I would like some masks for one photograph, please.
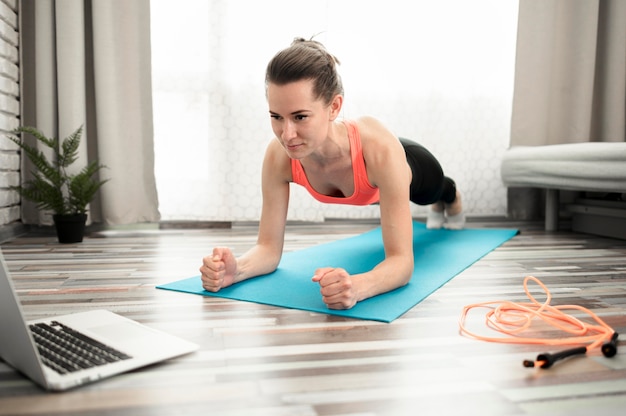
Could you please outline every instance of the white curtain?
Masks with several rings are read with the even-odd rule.
[[[91,221],[115,224],[159,221],[159,214],[154,169],[150,41],[149,0],[92,0],[23,0],[21,9],[22,27],[22,124],[36,127],[49,136],[64,138],[83,124],[84,130],[80,153],[79,168],[96,158],[108,168],[101,171],[101,178],[109,179],[100,192],[100,197],[89,206]],[[50,219],[41,215],[31,203],[23,201],[22,220],[27,223],[50,223]],[[30,169],[27,165],[24,170],[25,176]]]
[[[517,1],[485,0],[424,0],[408,2],[404,0],[327,0],[303,4],[287,0],[187,0],[175,9],[170,2],[156,1],[151,4],[152,17],[156,168],[162,218],[170,220],[258,220],[261,206],[260,173],[264,150],[272,136],[264,93],[265,65],[277,51],[289,45],[294,37],[315,37],[340,59],[345,91],[344,118],[373,115],[388,125],[396,134],[422,143],[437,156],[447,173],[459,183],[468,212],[477,215],[503,215],[506,211],[506,192],[499,179],[499,161],[509,142],[517,11]],[[378,216],[378,207],[348,207],[318,204],[301,187],[293,186],[289,219],[318,220],[330,217],[369,218]],[[425,208],[414,206],[414,214],[423,213]]]

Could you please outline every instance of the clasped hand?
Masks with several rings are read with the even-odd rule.
[[[213,249],[213,254],[203,258],[203,263],[199,270],[201,274],[202,285],[205,290],[212,292],[217,292],[221,289],[229,286],[233,284],[237,270],[237,262],[235,257],[229,248],[222,247],[218,247]]]
[[[331,309],[351,309],[357,302],[357,294],[353,285],[353,281],[351,276],[345,269],[325,267],[317,269],[312,279],[313,282],[319,283],[323,302]]]

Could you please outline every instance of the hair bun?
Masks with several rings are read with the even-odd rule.
[[[292,42],[291,46],[302,45],[305,47],[308,47],[318,51],[323,55],[326,56],[330,65],[333,66],[340,63],[339,59],[333,55],[329,53],[325,46],[320,42],[313,39],[315,35],[310,38],[311,39],[306,39],[302,37],[296,37]]]

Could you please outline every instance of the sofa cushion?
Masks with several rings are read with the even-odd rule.
[[[519,146],[513,147],[506,151],[501,165],[501,176],[504,184],[509,187],[536,187],[540,188],[585,191],[610,192],[626,192],[626,142],[591,142],[585,143],[564,144],[541,146]]]

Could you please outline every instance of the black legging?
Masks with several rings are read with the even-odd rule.
[[[436,158],[424,147],[410,140],[403,138],[399,139],[405,150],[407,161],[412,171],[412,181],[410,187],[410,200],[414,203],[421,205],[427,205],[442,201],[449,204],[453,202],[456,198],[456,187],[455,183],[451,178],[444,176],[442,168]]]

